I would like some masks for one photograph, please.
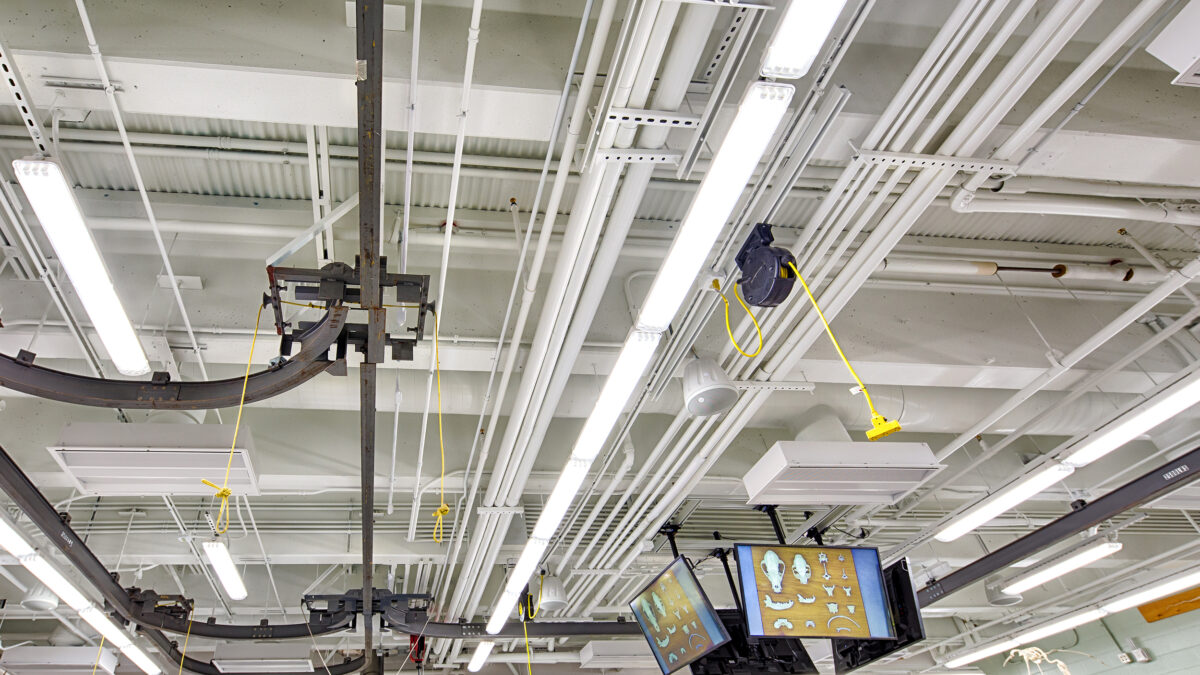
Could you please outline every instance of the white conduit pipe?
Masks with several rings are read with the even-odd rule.
[[[515,369],[515,363],[549,242],[578,142],[603,53],[607,35],[611,28],[617,0],[603,0],[598,13],[592,41],[580,83],[579,92],[570,120],[555,178],[539,235],[538,244],[522,294],[522,298],[495,405],[485,434],[471,494],[477,492],[498,423],[509,380]],[[480,551],[497,550],[495,546],[483,547],[492,543],[498,528],[491,517],[480,518],[463,566],[478,569]],[[460,615],[464,606],[463,597],[469,584],[462,583],[455,586],[447,615]],[[536,204],[531,215],[528,230],[532,231],[537,214]],[[443,580],[444,590],[450,583],[452,574],[447,573]],[[569,91],[572,73],[568,73],[564,92]],[[505,531],[512,517],[501,517]],[[460,528],[457,538],[461,541],[463,534]]]
[[[636,164],[629,169],[607,225],[603,242],[587,275],[586,286],[579,298],[540,409],[532,425],[532,432],[524,444],[524,460],[510,488],[509,500],[518,499],[550,424],[559,400],[620,256],[626,236],[644,196],[654,169],[652,164]],[[676,110],[683,102],[688,84],[718,15],[718,8],[711,6],[689,5],[673,45],[652,103],[654,110]],[[629,104],[639,108],[646,105],[649,83],[654,81],[657,66],[640,71]],[[667,141],[668,129],[660,126],[643,130],[641,147],[659,148]],[[617,143],[632,143],[633,132],[616,135]],[[676,14],[664,7],[658,18],[668,15],[673,23]]]
[[[517,404],[509,418],[519,422],[506,428],[497,465],[506,467],[500,480],[493,479],[488,492],[488,503],[495,501],[513,507],[520,498],[512,483],[527,464],[524,457],[554,369],[557,363],[570,319],[575,312],[579,295],[609,207],[612,201],[624,165],[593,160],[584,175],[601,174],[598,193],[579,191],[570,216],[563,244],[543,307],[532,351],[522,378]],[[661,4],[661,0],[649,0],[640,7],[632,21],[633,28],[626,50],[613,55],[615,77],[607,83],[613,85],[613,105],[625,105],[636,78]],[[615,131],[609,132],[612,126],[596,120],[601,129],[601,148],[609,147]],[[632,2],[628,10],[633,13],[638,7]],[[656,51],[661,51],[663,45],[656,45]]]
[[[408,96],[408,126],[405,152],[404,209],[402,217],[402,226],[398,238],[401,244],[399,272],[403,274],[407,271],[408,242],[412,204],[412,182],[415,147],[415,131],[417,116],[417,92],[419,80],[419,63],[421,24],[422,0],[414,0],[412,35],[412,47]]]
[[[138,163],[134,155],[114,89],[100,50],[83,0],[76,0],[76,5],[83,26],[90,51],[105,90],[106,96],[132,172],[148,220],[158,248],[164,269],[171,284],[173,294],[203,378],[207,381],[208,375],[198,342],[181,295],[180,286],[174,272]],[[219,411],[214,410],[218,420],[222,419]]]
[[[934,59],[934,55],[930,53],[942,49],[949,40],[953,32],[958,29],[972,4],[964,2],[960,4],[952,14],[951,18],[935,40],[934,44],[922,59],[926,69],[930,67]],[[750,406],[750,403],[760,398],[760,392],[752,392],[739,399],[739,406],[735,406],[735,410],[730,412],[722,422],[722,428],[726,429],[726,433],[735,433],[730,429],[740,429],[742,425],[738,420],[742,415],[749,419],[747,411],[751,409],[756,410],[761,402]],[[901,93],[897,99],[912,95],[922,77],[918,71],[914,71],[902,86]],[[659,502],[659,509],[663,510],[667,504],[672,503],[682,490],[690,489],[685,480],[678,480],[675,485],[670,496]],[[900,104],[894,99],[890,114],[886,113],[877,126],[880,135],[885,130],[889,118],[895,115],[895,110]],[[679,441],[681,446],[686,443],[688,447],[697,442],[703,434],[698,434],[689,439],[685,437]],[[706,444],[713,462],[718,458],[720,453],[712,452],[714,437],[709,438],[710,442]],[[849,182],[855,170],[845,172],[838,182],[844,186]],[[612,536],[609,540],[610,545],[615,545],[621,538]],[[698,459],[693,465],[700,463],[708,463]],[[627,546],[635,544],[637,539],[633,539]],[[832,202],[836,198],[832,197],[827,201]],[[815,218],[813,222],[819,222]]]
[[[1046,215],[1068,215],[1154,222],[1200,227],[1200,211],[1173,210],[1132,200],[1101,197],[1077,196],[1056,196],[1027,194],[1019,197],[1005,196],[996,197],[970,193],[964,191],[954,196],[950,202],[952,210],[961,213],[1012,213]]]
[[[1169,272],[1165,281],[1091,337],[1060,359],[1058,363],[1046,369],[1031,382],[1013,395],[1000,407],[984,416],[964,432],[937,452],[938,460],[944,460],[975,437],[984,432],[1023,402],[1065,373],[1071,368],[1154,308],[1158,304],[1200,274],[1200,258],[1190,262],[1181,269]]]
[[[1014,132],[991,154],[992,158],[1007,160],[1016,158],[1016,154],[1024,149],[1031,138],[1055,113],[1063,105],[1108,61],[1141,26],[1160,10],[1167,0],[1142,0],[1100,43],[1050,95],[1044,98],[1038,106]],[[974,175],[963,187],[967,190],[977,190],[990,175],[981,172]]]
[[[927,199],[918,199],[917,195],[922,192],[929,193],[940,179],[942,183],[950,177],[944,172],[940,175],[929,172],[922,172],[907,194],[890,210],[889,215],[896,214],[894,218],[884,218],[886,222],[877,228],[863,249],[875,248],[879,256],[882,252],[877,249],[890,250],[891,239],[898,237],[895,231],[901,230],[886,221],[903,222],[917,215],[926,205]],[[719,455],[711,450],[721,447],[723,442],[729,439],[736,429],[740,429],[743,420],[748,421],[750,415],[765,401],[766,397],[758,392],[751,392],[741,398],[734,410],[727,414],[728,423],[722,425],[723,436],[720,431],[710,438],[703,453],[707,453],[708,460],[699,460],[703,462],[698,470],[691,472],[692,476],[703,475]],[[852,277],[836,280],[825,296],[834,295],[834,303],[823,301],[823,305],[834,304],[832,308],[836,313],[849,299],[850,293],[845,291],[854,286],[856,282],[861,280]],[[682,493],[689,488],[690,480],[680,479],[671,495],[660,502],[661,511],[667,510]],[[778,368],[771,368],[768,372],[778,372],[801,355],[802,350],[795,349],[795,340],[790,340],[792,348],[781,352],[794,354],[792,358],[779,360]],[[797,333],[806,333],[809,338],[806,342],[810,344],[816,327],[810,320],[806,329]],[[890,237],[877,236],[882,230],[893,229]],[[843,289],[841,293],[834,293],[834,289]],[[854,265],[847,265],[846,269],[854,269]],[[872,254],[860,250],[868,257]],[[864,256],[855,256],[861,261]],[[845,272],[839,276],[848,277]],[[962,123],[968,126],[969,120]]]
[[[479,30],[483,0],[474,0],[467,40],[467,47],[453,164],[449,190],[447,214],[441,259],[435,325],[443,320],[446,306],[447,292],[446,286],[457,196],[460,178],[475,59],[479,37]],[[425,412],[422,417],[418,446],[415,480],[418,485],[421,479],[430,408],[432,404],[436,364],[435,360],[431,359],[427,379]],[[418,493],[414,497],[412,508],[414,517],[421,507],[421,498]]]

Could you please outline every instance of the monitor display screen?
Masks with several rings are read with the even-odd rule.
[[[877,639],[892,639],[896,637],[883,582],[878,551],[872,548],[826,547],[799,547],[739,544],[735,548],[749,634],[758,637]]]
[[[728,642],[731,638],[686,561],[681,557],[676,560],[647,587],[634,597],[630,604],[634,615],[648,641],[659,666],[664,674],[676,671]]]

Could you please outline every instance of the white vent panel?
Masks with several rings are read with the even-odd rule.
[[[61,468],[72,479],[80,493],[102,496],[212,495],[213,490],[201,482],[205,479],[218,484],[223,480],[233,437],[233,425],[173,424],[125,424],[75,423],[64,428],[58,444],[47,448]],[[253,446],[249,430],[243,425],[239,433],[230,471],[229,486],[236,494],[255,496],[260,492],[250,457]]]
[[[5,649],[0,659],[0,668],[12,675],[90,675],[94,669],[97,674],[112,675],[117,667],[118,659],[115,650],[107,649],[98,650],[92,646],[69,647],[21,646]]]
[[[743,478],[751,504],[797,505],[854,504],[892,504],[906,492],[942,468],[929,448],[925,443],[895,442],[782,441],[772,446]]]

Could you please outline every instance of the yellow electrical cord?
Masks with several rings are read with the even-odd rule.
[[[527,621],[534,619],[539,613],[542,600],[542,593],[544,586],[544,574],[540,576],[538,600],[535,607],[531,612],[527,612],[530,596],[526,596],[525,602],[519,602],[518,607],[519,615],[523,629],[527,654],[527,666],[529,675],[532,675],[531,654],[531,650],[527,628]]]
[[[816,300],[807,284],[794,263],[789,261],[788,265],[801,283],[810,302],[824,326],[825,331],[842,361],[862,392],[871,414],[872,429],[866,433],[869,440],[876,440],[901,429],[897,420],[890,421],[876,410],[866,386],[859,377],[841,348]]]
[[[105,639],[103,635],[99,644],[96,660],[92,671],[92,675],[95,675],[98,665],[103,653],[103,648]]]
[[[190,640],[190,631],[192,623],[189,616],[187,630],[185,636],[185,640],[181,654],[179,665],[179,669],[177,675],[182,675],[182,671],[187,649],[189,638]]]
[[[725,324],[730,341],[739,353],[748,358],[752,358],[758,355],[762,350],[764,343],[761,328],[755,317],[738,292],[738,284],[735,283],[734,290],[734,296],[746,312],[751,319],[756,329],[758,340],[758,348],[751,354],[747,354],[740,346],[737,342],[732,332],[730,321],[730,304],[725,295],[721,290],[719,281],[715,279],[712,282],[712,287],[720,296],[724,303]]]
[[[524,635],[527,655],[527,669],[528,675],[532,675],[532,663],[531,648],[527,628],[527,622],[523,616],[521,621]]]
[[[207,480],[201,482],[216,490],[214,497],[222,500],[214,526],[217,534],[223,534],[228,530],[230,514],[229,507],[229,498],[232,494],[228,486],[232,463],[236,447],[245,400],[248,381],[262,313],[263,305],[259,305],[258,311],[240,397],[234,433],[228,458],[223,484],[219,486]]]
[[[439,331],[439,318],[435,310],[434,314],[434,349],[435,369],[437,384],[437,411],[439,444],[441,460],[440,499],[440,505],[434,514],[435,518],[435,524],[433,538],[436,543],[442,543],[444,536],[444,517],[449,514],[450,508],[445,501],[445,454],[442,415],[442,398],[440,376]]]

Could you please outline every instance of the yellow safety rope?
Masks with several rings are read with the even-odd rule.
[[[259,305],[258,311],[240,397],[233,438],[228,458],[223,484],[219,486],[207,480],[201,481],[216,491],[214,497],[222,501],[214,524],[217,534],[223,534],[228,530],[230,517],[229,504],[229,497],[233,494],[228,486],[232,463],[237,443],[245,400],[249,376],[261,318],[263,306]]]
[[[181,675],[188,645],[188,642],[190,638],[190,631],[192,623],[189,616],[187,630],[185,636],[185,640],[181,654],[179,665],[179,669],[177,675]]]
[[[95,675],[99,662],[103,653],[103,648],[105,639],[103,635],[99,644],[96,660],[92,671],[92,675]]]
[[[758,348],[751,354],[747,354],[740,346],[733,335],[730,323],[730,305],[725,294],[721,291],[719,281],[715,279],[712,282],[712,287],[720,296],[724,303],[725,324],[729,338],[735,349],[745,357],[752,358],[758,355],[761,351],[764,345],[763,335],[759,324],[751,311],[738,292],[738,283],[734,287],[734,293],[735,297],[751,319],[756,329],[758,340]]]
[[[868,438],[874,439],[900,429],[896,422],[890,422],[875,409],[873,402],[865,385],[859,377],[840,346],[831,329],[830,325],[819,306],[809,287],[794,263],[789,261],[788,265],[801,283],[810,302],[822,323],[827,334],[837,353],[862,392],[871,414],[873,427],[877,435],[869,433]]]
[[[442,543],[444,536],[444,517],[449,514],[450,508],[445,501],[445,455],[442,414],[442,397],[440,377],[439,330],[439,321],[438,314],[434,310],[434,349],[435,369],[437,385],[437,410],[439,445],[441,461],[440,496],[440,505],[434,513],[435,519],[433,538],[436,543]]]

